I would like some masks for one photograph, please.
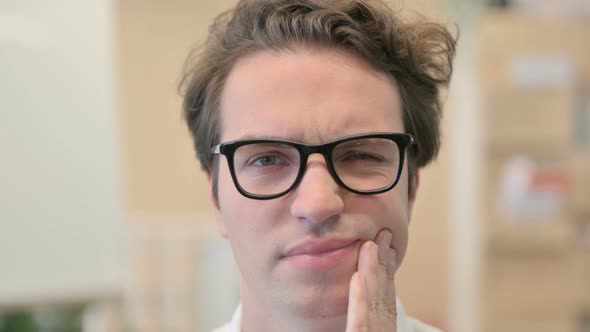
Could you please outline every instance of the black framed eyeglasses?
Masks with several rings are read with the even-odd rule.
[[[227,160],[231,176],[236,188],[243,196],[253,199],[273,199],[284,195],[298,185],[304,174],[310,154],[319,153],[323,155],[329,171],[336,183],[354,193],[366,195],[382,193],[394,188],[399,180],[403,167],[407,147],[414,143],[413,135],[402,133],[372,133],[345,137],[322,144],[309,145],[287,140],[263,139],[246,139],[227,142],[216,145],[211,148],[211,153],[224,155]]]

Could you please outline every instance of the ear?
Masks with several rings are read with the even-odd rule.
[[[216,227],[219,234],[223,237],[227,239],[229,238],[227,233],[227,229],[223,220],[222,214],[221,214],[219,202],[218,197],[215,197],[213,190],[212,176],[210,172],[207,172],[207,178],[210,190],[209,191],[209,198],[212,204],[216,221]]]
[[[420,170],[416,169],[413,177],[409,182],[410,187],[408,193],[408,224],[411,220],[411,218],[414,204],[417,196],[417,191],[419,186]]]

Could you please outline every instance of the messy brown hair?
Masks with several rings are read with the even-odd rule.
[[[449,85],[456,46],[456,39],[444,25],[418,20],[407,22],[381,0],[241,0],[235,8],[219,15],[211,26],[207,40],[189,56],[185,65],[181,91],[184,95],[183,114],[193,138],[196,151],[202,168],[213,177],[214,193],[216,197],[217,169],[209,148],[219,143],[221,128],[219,105],[224,84],[236,60],[246,55],[266,50],[286,50],[299,46],[341,49],[359,56],[379,70],[389,74],[397,83],[402,102],[404,130],[415,137],[416,143],[409,152],[409,175],[411,179],[416,169],[425,166],[436,157],[440,147],[441,89]]]

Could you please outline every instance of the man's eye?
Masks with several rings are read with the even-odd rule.
[[[249,164],[253,166],[261,166],[266,167],[270,166],[283,165],[287,163],[281,158],[275,155],[261,155],[263,156],[258,156],[251,158],[251,162]]]
[[[346,155],[343,159],[345,161],[358,161],[356,160],[365,161],[380,161],[384,159],[374,154],[363,153],[361,152],[354,152],[356,153],[351,153]]]

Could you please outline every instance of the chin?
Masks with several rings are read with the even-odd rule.
[[[323,317],[329,317],[345,315],[348,307],[348,300],[349,286],[346,282],[345,284],[324,286],[320,285],[311,286],[306,289],[294,289],[292,294],[286,300],[293,309],[301,315],[318,318]]]

